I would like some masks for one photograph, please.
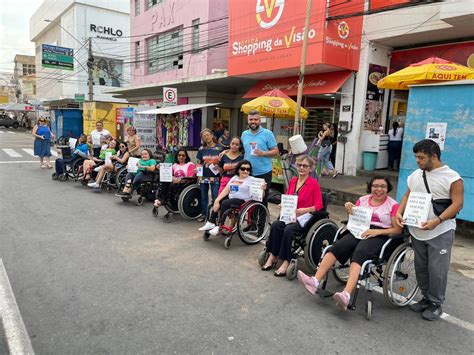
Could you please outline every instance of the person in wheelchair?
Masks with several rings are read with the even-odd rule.
[[[87,185],[92,188],[99,188],[104,177],[107,172],[118,172],[118,170],[126,166],[128,159],[130,155],[128,151],[128,147],[126,143],[120,141],[119,145],[119,149],[116,154],[111,156],[111,163],[102,165],[95,180]]]
[[[116,148],[118,144],[117,140],[111,139],[108,144],[104,145],[101,150],[98,158],[94,157],[90,157],[90,158],[84,161],[83,166],[84,177],[81,179],[84,183],[90,180],[92,171],[95,167],[104,163],[106,155],[106,153],[110,153],[115,156],[116,152]]]
[[[87,135],[81,134],[79,138],[76,146],[71,156],[72,157],[62,159],[60,158],[55,160],[55,172],[53,175],[53,179],[57,180],[59,176],[65,174],[65,168],[67,164],[71,164],[74,160],[80,157],[87,158],[88,154]]]
[[[343,266],[350,258],[350,264],[348,278],[347,282],[343,291],[335,293],[333,297],[339,307],[345,310],[349,304],[352,293],[356,287],[359,276],[361,270],[361,266],[364,262],[378,257],[383,246],[392,235],[396,235],[402,233],[402,228],[396,224],[396,214],[399,206],[397,202],[387,195],[393,188],[387,177],[373,177],[367,184],[367,191],[370,194],[360,197],[355,204],[347,201],[344,206],[348,214],[352,214],[352,209],[356,206],[370,208],[372,211],[371,228],[362,233],[362,239],[358,239],[348,231],[344,234],[342,238],[336,241],[331,247],[320,263],[320,265],[315,275],[311,277],[299,270],[297,276],[299,281],[310,294],[314,295],[317,291],[320,283],[328,272],[335,264],[337,260]]]
[[[126,175],[125,182],[125,186],[122,191],[116,194],[116,196],[121,197],[131,197],[134,190],[138,189],[141,183],[145,180],[146,176],[155,171],[157,163],[155,159],[152,159],[153,155],[150,149],[144,149],[141,153],[141,159],[137,162],[138,169],[137,173],[130,172]]]
[[[184,148],[179,148],[175,155],[175,161],[172,167],[173,177],[172,183],[168,182],[160,182],[159,187],[156,192],[156,198],[154,202],[154,206],[158,208],[168,201],[170,196],[170,191],[173,190],[173,184],[178,184],[182,183],[187,182],[185,178],[190,178],[195,177],[195,173],[196,167],[194,163],[192,163],[190,158],[187,152]]]
[[[296,215],[302,220],[308,221],[312,212],[323,210],[323,202],[322,195],[318,181],[310,176],[311,171],[315,168],[315,161],[310,157],[306,155],[302,155],[297,158],[296,163],[298,176],[291,179],[286,194],[298,196]],[[286,276],[286,272],[293,256],[291,250],[291,242],[295,233],[301,233],[303,229],[302,225],[298,222],[287,224],[278,220],[271,225],[269,238],[267,242],[267,249],[269,256],[266,262],[262,267],[263,271],[271,270],[278,260],[282,260],[280,267],[273,273],[277,277],[281,277]]]
[[[201,231],[209,231],[209,234],[214,235],[218,235],[220,231],[220,224],[221,226],[225,220],[220,220],[218,225],[216,225],[219,210],[221,210],[221,219],[225,218],[225,211],[232,208],[239,207],[247,201],[251,200],[251,193],[250,188],[252,181],[251,170],[252,172],[252,166],[250,162],[244,159],[243,161],[239,162],[235,170],[235,175],[230,180],[224,189],[215,200],[212,209],[209,220],[207,221],[205,225],[198,229]],[[266,186],[262,186],[263,190]]]

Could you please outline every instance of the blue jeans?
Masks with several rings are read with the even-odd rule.
[[[321,168],[328,167],[326,168],[330,171],[334,171],[334,167],[331,161],[330,160],[330,155],[332,151],[332,145],[329,145],[325,147],[321,146],[321,147],[318,153],[318,160],[322,161]]]
[[[201,181],[200,185],[201,193],[201,198],[202,214],[205,215],[207,214],[207,210],[209,202],[208,192],[210,187],[212,200],[214,200],[217,198],[219,189],[219,182],[216,178],[216,181],[212,182]]]

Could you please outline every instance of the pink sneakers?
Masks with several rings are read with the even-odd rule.
[[[300,270],[298,270],[297,276],[298,280],[305,288],[311,295],[315,295],[317,291],[319,284],[318,280],[316,278],[308,276]]]
[[[334,294],[333,298],[336,302],[338,307],[342,308],[340,309],[346,310],[350,300],[350,295],[345,291],[341,291],[343,292],[338,292]]]

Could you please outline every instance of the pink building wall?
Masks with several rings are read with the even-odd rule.
[[[187,2],[176,0],[165,0],[146,11],[146,0],[140,0],[140,15],[135,16],[135,0],[130,0],[131,34],[131,60],[135,61],[135,54],[136,42],[140,41],[140,62],[138,66],[131,64],[131,81],[133,85],[147,84],[178,80],[208,75],[212,73],[213,69],[227,69],[228,12],[227,1],[219,0],[194,0]],[[183,25],[183,68],[158,72],[148,75],[147,70],[147,52],[146,39],[151,38],[160,33],[171,30]],[[192,53],[192,21],[200,18],[199,37],[199,47],[206,49]]]

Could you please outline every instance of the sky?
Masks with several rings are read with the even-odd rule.
[[[35,55],[35,50],[34,43],[30,42],[29,37],[29,19],[40,6],[44,0],[0,0],[0,74],[6,75],[6,72],[13,72],[13,62],[15,54],[20,54]]]

